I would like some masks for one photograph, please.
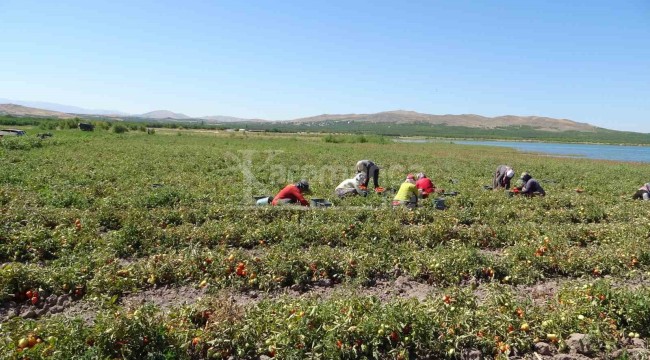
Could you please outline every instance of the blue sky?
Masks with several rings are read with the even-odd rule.
[[[369,113],[401,109],[433,114],[532,115],[566,118],[614,129],[650,132],[650,6],[649,0],[611,1],[386,1],[168,1],[162,0],[66,1],[0,0],[0,98],[53,102],[89,108],[112,109],[138,114],[162,108],[194,116],[221,115],[251,118],[288,119],[331,113]]]

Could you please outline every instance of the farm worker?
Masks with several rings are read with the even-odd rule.
[[[510,188],[510,182],[513,177],[515,173],[513,169],[506,165],[500,165],[497,169],[494,175],[493,182],[492,186],[494,190],[501,188],[505,188],[506,190]]]
[[[401,185],[393,200],[392,205],[395,206],[403,205],[412,206],[416,206],[418,199],[418,190],[415,184],[416,182],[413,174],[408,174],[406,180]]]
[[[635,194],[634,193],[633,199],[639,199],[646,200],[646,201],[650,200],[650,183],[646,183],[641,187],[639,188]]]
[[[376,192],[383,192],[384,189],[380,187],[378,182],[379,172],[379,167],[373,162],[369,160],[359,160],[356,165],[356,169],[357,173],[362,173],[365,175],[365,179],[362,185],[364,189],[367,188],[371,175],[372,177]]]
[[[303,206],[309,206],[309,202],[303,197],[303,193],[306,193],[310,191],[308,182],[304,179],[295,184],[290,184],[283,188],[274,198],[271,205],[279,205],[300,203]]]
[[[415,184],[422,199],[427,198],[430,194],[435,192],[436,190],[435,186],[432,182],[424,173],[421,172],[417,174],[417,180]]]
[[[366,196],[367,192],[360,187],[366,179],[364,173],[359,173],[353,178],[347,179],[340,183],[335,189],[335,193],[341,198],[350,195],[361,195]]]
[[[544,190],[536,179],[532,178],[532,176],[526,172],[524,172],[521,177],[523,184],[520,190],[520,194],[528,196],[532,196],[536,195],[545,196],[545,192]]]

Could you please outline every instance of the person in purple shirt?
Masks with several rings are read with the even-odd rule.
[[[536,179],[532,178],[531,174],[524,172],[521,177],[523,184],[520,190],[520,194],[528,196],[533,196],[537,195],[541,196],[545,196],[545,191]]]

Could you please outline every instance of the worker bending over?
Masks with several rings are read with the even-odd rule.
[[[418,190],[415,184],[416,182],[413,174],[408,174],[406,180],[401,185],[393,200],[392,205],[395,206],[399,206],[404,205],[410,208],[413,208],[417,206],[418,196]]]
[[[417,180],[415,184],[418,190],[420,197],[424,199],[428,197],[432,193],[436,192],[436,187],[428,177],[423,173],[421,172],[417,174]]]
[[[523,184],[520,190],[520,194],[528,196],[533,196],[537,195],[541,196],[545,196],[545,191],[536,179],[532,178],[532,176],[526,172],[524,172],[521,177]]]
[[[506,165],[500,165],[497,169],[494,175],[492,187],[494,191],[501,188],[508,190],[510,188],[510,184],[511,180],[515,174],[514,170],[510,167]]]
[[[650,200],[650,183],[646,183],[646,184],[639,188],[635,194],[634,193],[633,199],[641,199],[646,201]]]
[[[373,162],[369,160],[362,160],[357,162],[356,169],[357,173],[364,173],[365,179],[362,185],[362,188],[367,188],[371,176],[372,177],[374,186],[376,192],[383,192],[384,189],[380,187],[378,182],[379,174],[379,167]]]
[[[351,196],[358,195],[367,196],[367,191],[360,188],[365,180],[365,173],[359,173],[353,178],[347,179],[342,182],[335,188],[335,192],[338,197],[342,198],[347,196]]]
[[[307,181],[304,179],[295,184],[290,184],[283,188],[274,198],[271,205],[276,205],[295,204],[299,203],[303,206],[309,206],[309,202],[302,196],[310,191],[309,185]]]

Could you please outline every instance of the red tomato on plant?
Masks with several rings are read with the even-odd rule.
[[[391,341],[397,342],[399,339],[399,335],[396,331],[392,331],[390,334],[390,337]]]

